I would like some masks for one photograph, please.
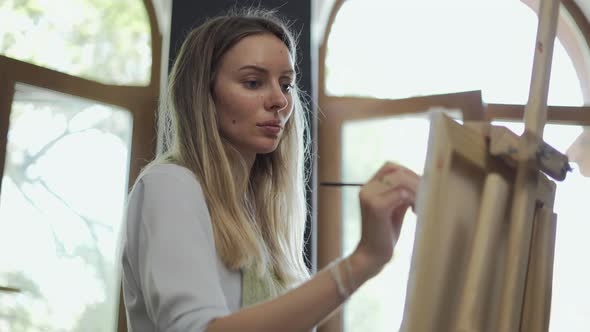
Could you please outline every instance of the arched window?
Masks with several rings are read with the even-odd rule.
[[[350,0],[335,2],[320,49],[319,100],[322,117],[318,125],[319,181],[364,181],[387,160],[399,162],[422,174],[428,134],[428,121],[424,113],[431,109],[443,109],[461,120],[487,120],[507,125],[518,132],[529,90],[537,23],[537,0],[447,0],[441,1]],[[574,1],[562,1],[550,86],[548,121],[543,138],[562,152],[567,152],[576,167],[565,182],[558,184],[555,211],[559,215],[555,259],[551,331],[580,330],[590,329],[590,319],[585,311],[590,305],[590,288],[585,281],[590,277],[590,267],[579,263],[575,253],[590,252],[584,234],[590,229],[584,216],[582,198],[590,196],[590,107],[584,105],[590,104],[590,24]],[[326,324],[322,331],[390,331],[398,329],[402,318],[414,233],[414,216],[407,215],[393,260],[379,276],[368,282],[347,304],[341,317]],[[318,198],[318,268],[322,267],[336,257],[350,253],[359,239],[358,189],[320,187]]]
[[[34,330],[53,331],[125,331],[125,318],[120,312],[119,240],[128,190],[146,161],[152,158],[155,149],[154,116],[159,88],[162,37],[151,0],[100,0],[18,1],[8,0],[0,3],[0,151],[0,172],[2,180],[0,194],[0,331]]]
[[[523,104],[527,101],[534,51],[537,21],[536,13],[522,2],[510,0],[490,1],[457,0],[445,1],[395,1],[369,0],[369,1],[345,1],[335,18],[327,44],[325,89],[327,95],[340,96],[362,96],[395,99],[482,89],[482,97],[486,103]],[[583,101],[579,80],[571,59],[558,38],[555,49],[549,98],[549,104],[581,106]],[[355,48],[350,47],[351,39],[356,41]],[[371,59],[371,61],[359,61],[359,59]]]

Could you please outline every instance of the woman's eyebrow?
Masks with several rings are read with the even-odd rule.
[[[262,73],[267,74],[269,73],[268,69],[255,65],[246,65],[242,67],[237,71],[250,70],[252,70],[257,71]],[[289,69],[282,72],[281,75],[294,75],[294,71],[295,70]]]
[[[239,71],[250,70],[254,70],[259,72],[268,73],[268,70],[265,68],[259,66],[253,65],[247,65],[240,68]]]

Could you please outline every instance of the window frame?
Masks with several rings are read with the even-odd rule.
[[[152,60],[149,83],[145,86],[116,85],[106,84],[64,73],[1,55],[0,58],[0,177],[4,172],[10,115],[16,83],[21,83],[123,108],[130,112],[133,120],[128,190],[130,190],[142,168],[149,160],[153,159],[156,149],[155,126],[155,112],[158,105],[157,101],[160,91],[162,48],[163,37],[152,0],[141,0],[145,8],[150,26]],[[120,290],[117,314],[117,332],[127,332],[127,325],[122,292]]]
[[[319,46],[318,69],[318,93],[319,109],[317,130],[318,136],[318,183],[326,181],[340,181],[342,174],[341,164],[342,148],[341,132],[343,124],[348,121],[401,115],[422,113],[435,106],[456,109],[461,109],[464,121],[522,120],[525,105],[497,104],[483,104],[481,91],[470,91],[393,100],[386,99],[332,96],[326,94],[325,66],[327,43],[335,18],[345,0],[336,0],[333,5]],[[590,23],[574,0],[562,0],[558,26],[558,36],[564,47],[572,59],[584,93],[584,105],[590,105],[590,60],[585,57],[584,52],[590,52]],[[317,187],[317,263],[318,269],[322,269],[342,254],[342,198],[341,191],[323,187]],[[590,126],[590,106],[577,107],[565,106],[548,106],[547,122]],[[341,311],[336,314],[319,329],[320,332],[343,332],[343,315]],[[538,13],[538,0],[520,0]],[[576,39],[575,31],[572,27],[579,29],[583,36],[583,40]]]

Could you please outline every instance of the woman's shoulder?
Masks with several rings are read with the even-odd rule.
[[[141,173],[135,183],[132,193],[136,190],[138,186],[144,191],[156,191],[163,195],[178,194],[203,197],[203,193],[199,182],[193,172],[186,167],[170,163],[158,163],[146,167]]]
[[[168,178],[172,177],[176,178],[180,180],[189,180],[196,181],[194,173],[186,167],[171,163],[158,163],[156,164],[152,164],[143,169],[139,177],[140,179],[149,178]]]

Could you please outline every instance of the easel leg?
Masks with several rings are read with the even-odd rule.
[[[526,281],[526,287],[524,303],[522,313],[523,313],[520,332],[541,332],[548,331],[551,305],[554,254],[556,231],[556,222],[557,216],[550,209],[541,207],[535,213],[533,236],[530,254],[529,264]]]

